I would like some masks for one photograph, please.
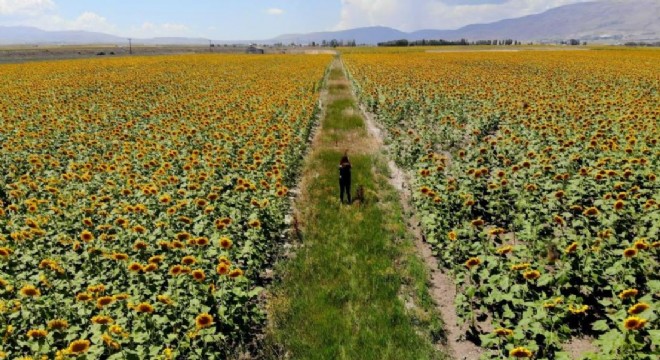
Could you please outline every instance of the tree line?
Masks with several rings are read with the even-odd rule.
[[[485,40],[469,41],[463,38],[463,39],[453,41],[441,39],[437,40],[429,40],[425,39],[412,41],[405,39],[396,40],[384,42],[379,42],[378,46],[386,47],[399,46],[397,47],[416,46],[452,46],[483,45],[522,45],[522,42],[513,39],[493,40]]]

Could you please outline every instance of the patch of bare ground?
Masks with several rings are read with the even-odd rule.
[[[431,246],[424,241],[422,232],[419,226],[419,222],[413,215],[407,223],[409,230],[415,237],[415,244],[417,251],[430,270],[431,276],[430,280],[431,284],[429,290],[444,323],[447,336],[446,341],[447,350],[453,358],[463,360],[474,360],[479,359],[483,352],[481,348],[472,342],[465,339],[466,327],[458,325],[459,319],[454,304],[454,300],[456,296],[457,287],[449,275],[440,269],[437,260],[432,254]],[[413,214],[411,203],[411,190],[409,177],[391,158],[388,162],[391,185],[399,192],[402,205],[406,214]],[[384,130],[377,125],[374,114],[368,112],[362,105],[360,109],[365,120],[367,130],[379,147],[384,146]],[[487,324],[479,324],[485,327]]]
[[[581,359],[586,355],[590,353],[595,353],[599,350],[593,343],[593,339],[588,337],[584,338],[572,338],[568,343],[564,344],[564,351],[568,352],[572,359]]]

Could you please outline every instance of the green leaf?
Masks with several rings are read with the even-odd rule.
[[[605,320],[601,320],[594,322],[592,325],[592,329],[595,331],[603,332],[609,330],[610,328],[607,321]]]

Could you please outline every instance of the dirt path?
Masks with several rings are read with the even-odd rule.
[[[276,270],[276,284],[269,302],[269,347],[265,357],[296,359],[447,359],[444,349],[436,345],[442,336],[443,326],[429,295],[427,268],[416,254],[415,245],[407,229],[399,194],[388,181],[390,177],[387,162],[382,155],[382,144],[377,137],[369,133],[340,61],[335,61],[331,69],[326,90],[322,92],[322,123],[315,135],[310,153],[306,156],[298,196],[295,202],[295,247],[290,258]],[[350,204],[340,203],[338,193],[338,161],[347,150],[352,164],[352,188],[355,200]]]
[[[415,236],[415,246],[418,253],[430,270],[430,279],[431,285],[429,290],[445,325],[447,350],[454,359],[467,360],[476,360],[482,355],[483,349],[471,342],[464,339],[465,328],[458,325],[458,317],[454,304],[456,293],[456,286],[451,277],[440,269],[437,260],[432,254],[431,246],[423,241],[423,237],[418,220],[415,216],[411,204],[411,193],[410,178],[393,160],[389,159],[388,164],[390,175],[390,183],[399,193],[404,212],[409,218],[407,224],[409,231]],[[368,131],[376,141],[380,148],[385,148],[384,141],[384,130],[378,126],[374,114],[368,112],[365,107],[359,106],[365,120]]]

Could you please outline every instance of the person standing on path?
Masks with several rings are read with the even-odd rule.
[[[352,203],[351,202],[351,169],[352,167],[349,159],[347,155],[347,151],[346,150],[339,164],[339,173],[340,195],[340,201],[343,202],[344,192],[347,194],[348,204]]]

